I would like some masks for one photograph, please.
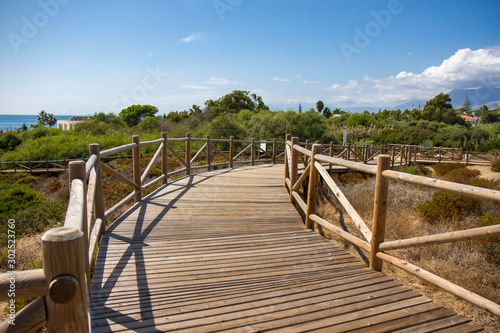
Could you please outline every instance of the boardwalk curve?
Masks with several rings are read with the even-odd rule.
[[[305,229],[301,218],[289,201],[289,195],[283,186],[283,166],[262,165],[235,169],[225,169],[188,176],[163,186],[127,211],[103,234],[92,280],[90,306],[93,332],[126,331],[149,332],[182,331],[189,332],[326,331],[330,332],[359,331],[377,332],[389,331],[422,332],[440,330],[471,332],[482,330],[464,318],[381,273],[368,269],[363,263],[311,230]]]

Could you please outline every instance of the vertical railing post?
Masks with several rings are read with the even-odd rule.
[[[384,241],[385,235],[385,229],[387,208],[388,188],[388,179],[383,176],[382,172],[390,168],[390,157],[387,155],[380,155],[378,158],[377,167],[376,182],[374,204],[373,226],[372,233],[370,257],[370,268],[374,270],[381,271],[382,269],[382,261],[376,256],[379,250],[379,245]]]
[[[467,150],[466,157],[466,166],[468,166],[470,157],[470,152],[471,151]]]
[[[350,159],[351,147],[349,143],[347,146],[347,160],[349,161]]]
[[[185,151],[185,161],[187,166],[186,167],[186,175],[190,175],[191,173],[191,166],[190,162],[191,158],[191,135],[190,133],[186,133],[186,138],[187,138],[186,142]]]
[[[233,168],[234,166],[234,136],[231,136],[230,139],[230,145],[229,149],[230,159],[230,167]]]
[[[47,319],[47,328],[49,332],[89,332],[88,303],[88,296],[86,268],[85,258],[88,257],[85,249],[83,232],[74,228],[63,227],[51,229],[41,236],[42,246],[43,270],[49,284],[49,290],[45,300]]]
[[[210,171],[212,170],[211,163],[211,142],[210,137],[208,134],[206,138],[207,138],[206,155],[207,163],[208,167],[208,171]]]
[[[273,152],[272,163],[275,164],[276,164],[276,160],[278,153],[277,140],[278,139],[274,138],[273,143]]]
[[[251,165],[254,166],[255,164],[256,150],[255,143],[255,139],[253,138],[251,138]]]
[[[167,184],[168,181],[167,176],[168,172],[167,163],[167,134],[166,132],[162,132],[163,145],[161,153],[161,171],[164,176],[164,178],[162,182],[163,185]]]
[[[285,176],[284,187],[287,188],[286,178],[287,179],[291,178],[290,177],[290,168],[289,160],[291,157],[290,155],[289,157],[287,146],[288,148],[288,141],[291,141],[292,137],[291,134],[286,134],[285,139]]]
[[[334,144],[332,140],[330,143],[330,151],[329,156],[332,157],[334,156]],[[330,162],[329,167],[330,172],[332,169],[332,165]]]
[[[392,150],[391,167],[394,168],[395,160],[395,146],[392,146]]]
[[[320,153],[322,147],[318,144],[314,144],[312,147],[311,156],[310,167],[309,182],[307,198],[307,203],[305,224],[306,228],[314,230],[314,222],[310,219],[310,215],[316,213],[317,201],[317,187],[318,183],[319,173],[314,164],[315,162],[315,155]]]
[[[294,145],[298,145],[299,143],[299,138],[297,137],[292,137],[291,144],[291,156],[290,183],[290,202],[293,202],[293,191],[292,189],[296,182],[298,177],[298,152],[294,149]]]
[[[85,271],[88,278],[90,277],[89,263],[88,252],[89,234],[88,225],[87,210],[86,179],[86,170],[84,161],[73,161],[69,163],[69,179],[70,189],[73,180],[78,179],[83,182],[83,196],[81,204],[83,205],[82,214],[84,214],[80,217],[82,220],[82,230],[84,238],[84,245],[85,253],[84,257],[85,261]],[[88,280],[89,286],[90,288],[90,280]]]
[[[136,190],[136,194],[134,198],[134,203],[141,201],[142,197],[142,192],[141,185],[142,187],[141,178],[141,172],[140,149],[140,139],[138,135],[134,135],[132,138],[133,142],[137,145],[132,149],[133,155],[133,182],[138,185],[138,189]]]
[[[102,185],[102,176],[101,163],[102,163],[100,155],[100,148],[99,144],[95,143],[89,145],[89,152],[90,156],[95,155],[97,156],[96,167],[96,180],[95,184],[96,188],[96,192],[94,202],[95,217],[100,219],[105,220],[104,199]],[[102,226],[105,227],[105,223],[103,223]]]

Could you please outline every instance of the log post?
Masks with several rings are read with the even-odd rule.
[[[255,164],[256,150],[255,143],[255,139],[253,138],[251,138],[251,165],[254,166]]]
[[[389,181],[382,174],[382,172],[390,168],[390,156],[386,155],[380,155],[378,158],[376,179],[376,183],[374,203],[374,211],[370,257],[370,268],[374,270],[381,271],[382,269],[382,261],[376,256],[379,249],[379,245],[384,241],[385,235],[386,214],[387,210],[388,187]]]
[[[468,166],[469,162],[470,154],[469,150],[467,150],[466,157],[466,166]]]
[[[138,135],[133,135],[135,136],[132,136],[133,143],[135,143],[137,147],[132,148],[133,162],[133,182],[138,185],[138,189],[136,190],[137,192],[134,198],[134,203],[140,202],[142,198],[141,181],[141,177],[140,144],[140,139]]]
[[[442,149],[440,146],[439,151],[439,163],[441,163],[442,153]]]
[[[294,148],[293,146],[299,144],[299,138],[297,137],[292,137],[291,156],[291,160],[290,181],[290,202],[293,202],[293,191],[292,189],[296,182],[298,177],[298,153]]]
[[[305,225],[306,227],[314,231],[314,221],[310,220],[310,215],[316,213],[317,201],[317,188],[319,177],[319,173],[314,164],[315,162],[315,154],[319,154],[321,151],[321,146],[317,144],[312,145],[310,168],[309,181],[307,199],[307,203]]]
[[[391,162],[392,160],[391,164],[391,168],[394,168],[395,158],[395,146],[392,146],[392,155]]]
[[[102,163],[100,155],[100,148],[99,144],[95,143],[89,145],[89,150],[90,156],[95,155],[97,156],[96,165],[96,184],[95,182],[96,189],[96,193],[94,201],[95,217],[100,218],[105,222],[105,218],[104,199],[102,185],[102,174],[101,163]],[[103,227],[105,224],[103,222]]]
[[[330,149],[329,156],[332,157],[334,156],[334,144],[332,140],[330,143]],[[330,162],[329,167],[330,173],[332,169],[332,164]]]
[[[186,138],[187,138],[186,142],[185,151],[185,161],[187,166],[186,167],[186,175],[190,175],[191,171],[191,166],[190,162],[191,158],[191,135],[190,133],[186,133]]]
[[[82,212],[83,216],[81,216],[82,220],[82,231],[84,236],[85,260],[85,271],[88,277],[90,277],[88,251],[89,235],[88,226],[86,198],[86,175],[85,162],[81,161],[71,161],[69,164],[69,183],[71,186],[72,180],[77,179],[82,180],[84,187],[84,195],[82,199],[83,208]],[[89,286],[90,288],[90,280],[88,280]]]
[[[88,291],[87,286],[85,258],[87,257],[83,232],[74,228],[63,227],[51,229],[41,236],[43,256],[43,268],[45,276],[50,283],[48,294],[45,299],[48,332],[89,332],[88,301]]]
[[[284,185],[285,189],[287,187],[286,180],[290,178],[290,172],[288,160],[292,157],[288,155],[288,151],[287,147],[288,147],[287,143],[289,140],[290,142],[292,138],[291,134],[286,134],[285,139],[285,178]]]
[[[276,164],[276,160],[278,153],[277,141],[276,138],[274,138],[273,143],[273,152],[272,163],[275,164]]]
[[[164,178],[162,182],[163,185],[167,184],[168,180],[167,179],[168,170],[167,166],[167,134],[166,132],[162,132],[163,146],[161,153],[161,171],[164,176]]]
[[[350,156],[351,150],[350,144],[348,144],[347,147],[347,158],[348,162],[350,160]]]
[[[229,155],[230,159],[230,167],[233,168],[234,166],[234,136],[231,136],[230,139]]]
[[[208,167],[208,171],[212,171],[211,162],[211,142],[210,137],[211,136],[207,135],[206,155],[207,163]]]

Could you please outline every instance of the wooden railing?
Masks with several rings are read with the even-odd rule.
[[[485,153],[465,151],[461,148],[428,147],[413,145],[404,145],[392,144],[381,146],[373,146],[339,145],[331,143],[323,146],[328,148],[331,157],[335,157],[353,161],[366,163],[375,162],[377,157],[381,154],[386,154],[391,156],[391,166],[433,162],[435,163],[448,162],[483,163],[494,163],[498,158],[498,153]],[[19,173],[23,172],[28,173],[50,173],[67,171],[69,163],[81,159],[64,159],[62,160],[24,161],[0,161],[0,173]],[[263,152],[260,147],[256,147],[256,154],[266,154],[271,162],[272,151]],[[233,140],[233,143],[251,143],[251,140]],[[231,140],[212,140],[211,141],[213,148],[213,143],[221,142],[230,143]],[[274,141],[255,141],[256,144],[265,143],[269,145],[274,143]],[[210,139],[201,139],[191,138],[191,142],[202,141],[206,141]],[[302,145],[310,148],[311,144],[307,139]],[[104,156],[103,159],[114,159],[121,156]],[[229,162],[229,151],[224,151],[223,154]],[[179,142],[178,140],[168,139],[171,142]],[[180,142],[187,140],[187,138],[180,138]]]
[[[381,272],[383,262],[387,262],[478,306],[500,317],[500,305],[425,270],[387,253],[391,250],[493,237],[500,235],[500,225],[484,227],[399,240],[384,241],[388,199],[389,180],[399,181],[470,196],[491,201],[500,202],[500,191],[493,190],[424,177],[391,170],[391,155],[380,154],[377,158],[377,165],[369,165],[331,156],[333,151],[326,145],[314,144],[310,150],[300,145],[299,138],[286,135],[286,146],[285,187],[290,191],[290,201],[296,203],[298,209],[305,217],[305,226],[314,230],[315,224],[332,232],[336,235],[353,244],[370,254],[370,268]],[[350,170],[376,175],[376,183],[374,197],[372,230],[368,227],[333,180],[324,165],[345,167]],[[317,185],[320,177],[331,190],[361,233],[364,239],[359,238],[324,219],[317,214]],[[307,197],[306,201],[297,193],[300,187],[307,184]],[[299,178],[299,162],[303,162],[303,171]]]
[[[144,191],[158,183],[166,184],[169,177],[189,175],[197,170],[204,169],[211,170],[218,167],[232,167],[243,164],[254,165],[258,163],[277,163],[283,161],[284,151],[284,142],[247,140],[199,138],[191,138],[188,132],[185,138],[167,138],[166,133],[162,133],[161,139],[141,142],[138,136],[132,136],[132,143],[101,151],[98,144],[90,144],[88,161],[73,161],[69,163],[70,196],[68,209],[63,227],[51,229],[41,236],[43,269],[15,272],[0,273],[0,300],[11,303],[18,298],[39,297],[15,315],[15,326],[7,320],[0,324],[0,332],[22,332],[35,331],[45,325],[49,331],[72,332],[90,332],[90,316],[88,310],[88,305],[91,276],[91,268],[95,261],[100,239],[111,216],[133,200],[138,203],[142,198]],[[132,187],[132,191],[120,201],[106,210],[102,186],[102,172],[106,172],[118,180]],[[132,150],[133,177],[129,179],[105,163],[102,159]],[[147,166],[141,171],[141,147],[158,145]],[[173,159],[179,161],[183,167],[167,173],[168,161]],[[148,176],[155,163],[161,164],[161,175],[153,179]],[[225,152],[216,145],[229,145],[229,151]],[[192,152],[192,146],[203,144],[199,150]],[[215,154],[225,162],[215,163]],[[184,151],[174,149],[174,145],[183,146]],[[205,154],[203,161],[199,161],[202,154]]]

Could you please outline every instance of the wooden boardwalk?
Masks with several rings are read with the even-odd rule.
[[[304,228],[300,217],[288,200],[288,194],[283,186],[283,166],[259,166],[202,173],[180,179],[161,188],[130,209],[109,228],[102,238],[91,288],[91,311],[93,332],[125,331],[150,332],[181,331],[186,332],[219,332],[223,331],[246,332],[271,331],[293,332],[314,331],[339,332],[349,331],[370,332],[427,332],[439,330],[443,332],[481,332],[480,327],[383,274],[369,269],[360,261],[317,234]]]

